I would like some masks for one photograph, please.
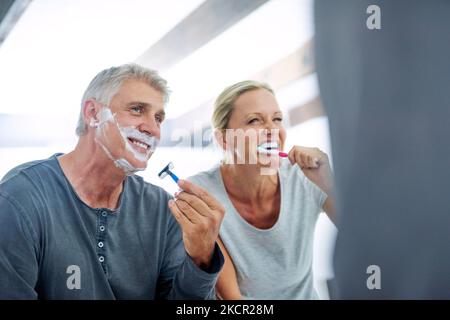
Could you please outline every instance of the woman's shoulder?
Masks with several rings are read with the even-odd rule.
[[[291,183],[307,183],[307,179],[303,172],[297,164],[292,165],[289,160],[285,160],[281,163],[280,170],[280,175],[282,175],[284,179],[289,181]]]
[[[310,180],[306,176],[302,170],[297,164],[293,165],[288,161],[285,161],[280,168],[280,173],[283,177],[285,182],[286,188],[289,192],[298,192],[305,196],[312,196],[318,204],[321,208],[326,198],[325,192],[321,189],[314,183]]]
[[[310,188],[312,183],[305,175],[301,169],[297,164],[292,165],[287,159],[285,162],[284,160],[282,164],[280,167],[280,175],[282,175],[285,181],[288,185],[298,185],[305,188]]]
[[[190,181],[204,188],[209,189],[215,187],[213,186],[217,186],[220,181],[221,177],[220,176],[220,164],[216,164],[207,170],[199,172],[198,173],[187,178],[186,180]]]

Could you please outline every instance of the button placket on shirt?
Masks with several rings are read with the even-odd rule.
[[[106,231],[108,215],[108,212],[104,210],[101,210],[99,216],[98,220],[97,235],[97,244],[96,242],[98,261],[100,262],[103,269],[105,273],[107,273],[106,264],[106,253],[105,249],[106,243],[105,244],[106,236]]]

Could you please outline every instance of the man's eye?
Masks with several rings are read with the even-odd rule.
[[[143,111],[143,107],[141,106],[133,106],[132,108],[131,106],[131,111],[133,111],[133,113],[141,114]]]
[[[161,115],[156,115],[155,118],[158,123],[162,123],[163,121],[163,119]]]
[[[252,124],[257,122],[258,121],[260,120],[258,118],[255,118],[251,119],[248,123],[248,124]]]
[[[281,122],[284,120],[281,118],[275,118],[274,121],[278,121]]]

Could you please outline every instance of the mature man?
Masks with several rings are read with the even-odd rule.
[[[90,83],[84,95],[77,132],[80,138],[75,150],[67,154],[56,154],[47,159],[23,164],[10,171],[0,183],[0,298],[19,299],[202,299],[213,298],[217,275],[223,264],[223,256],[215,242],[224,212],[222,206],[204,190],[182,179],[178,184],[182,190],[173,201],[163,189],[145,182],[133,173],[145,168],[160,137],[160,126],[164,119],[164,106],[168,96],[166,82],[155,72],[134,64],[128,64],[102,71]]]

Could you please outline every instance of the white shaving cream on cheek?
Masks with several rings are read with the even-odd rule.
[[[96,130],[97,137],[101,137],[103,135],[102,128],[108,121],[114,124],[119,132],[125,145],[126,150],[130,152],[139,162],[146,162],[154,151],[158,142],[157,138],[142,133],[134,127],[130,127],[120,128],[115,118],[110,109],[104,106],[98,113],[99,121]],[[114,163],[116,167],[122,169],[126,175],[131,175],[139,171],[145,170],[145,167],[139,168],[134,166],[122,157],[118,158],[113,157],[111,153],[106,146],[102,143],[100,139],[96,138],[95,141],[100,145],[107,155]],[[149,145],[149,147],[146,153],[141,153],[134,149],[128,139],[128,137],[133,137],[144,142]]]
[[[98,127],[99,127],[105,123],[108,122],[116,123],[115,118],[110,109],[106,107],[102,107],[99,112],[98,116],[99,120]]]
[[[136,127],[130,126],[128,127],[119,127],[120,132],[125,142],[126,149],[132,153],[135,158],[139,161],[143,162],[147,162],[153,152],[154,152],[159,141],[156,137],[140,132]],[[129,138],[137,140],[149,146],[148,147],[147,151],[144,153],[137,151],[131,144]]]

